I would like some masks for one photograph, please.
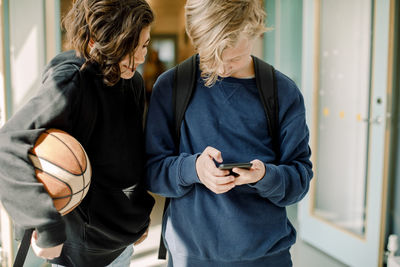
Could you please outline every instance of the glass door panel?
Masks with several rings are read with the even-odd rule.
[[[388,169],[391,125],[386,118],[390,117],[390,106],[386,103],[391,100],[393,67],[391,58],[393,58],[394,12],[394,0],[303,0],[303,29],[302,86],[307,107],[307,117],[311,132],[311,143],[315,176],[312,182],[310,192],[299,205],[299,235],[303,240],[347,265],[357,267],[382,266],[384,249],[385,215],[387,203]]]
[[[368,123],[363,119],[368,117],[370,77],[371,29],[371,1],[359,0],[323,0],[320,5],[319,57],[318,118],[318,136],[317,140],[315,184],[313,214],[329,221],[338,226],[360,235],[364,234],[365,224],[366,170],[368,138]]]

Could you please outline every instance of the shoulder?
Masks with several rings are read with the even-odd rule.
[[[290,78],[278,70],[275,69],[275,75],[276,83],[278,91],[278,94],[290,94],[288,93],[299,95],[297,94],[301,94],[300,90],[294,81]]]
[[[278,96],[279,114],[280,122],[281,126],[286,125],[295,119],[300,117],[305,118],[305,108],[304,99],[302,94],[300,90],[294,81],[280,71],[275,70],[275,76]]]
[[[279,102],[280,107],[284,107],[289,105],[298,104],[303,104],[303,98],[302,94],[300,90],[294,81],[284,74],[278,70],[275,69],[275,74],[276,84]]]
[[[84,60],[76,56],[73,50],[61,53],[52,59],[46,67],[42,79],[42,83],[48,83],[63,84],[69,82],[74,82],[74,83],[78,82],[80,69],[84,62]]]
[[[174,77],[175,67],[174,67],[162,73],[157,79],[154,85],[152,95],[161,97],[171,94],[174,81]]]

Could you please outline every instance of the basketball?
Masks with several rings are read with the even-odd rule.
[[[83,199],[87,193],[90,185],[91,177],[91,166],[87,154],[79,142],[73,137],[64,131],[57,129],[48,129],[40,135],[35,144],[29,153],[29,157],[35,167],[36,177],[42,184],[53,200],[55,208],[63,215],[67,214],[75,208]]]

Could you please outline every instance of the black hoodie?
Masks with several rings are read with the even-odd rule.
[[[64,243],[62,255],[51,262],[69,266],[105,266],[111,262],[129,245],[139,239],[149,225],[149,216],[154,203],[153,199],[142,186],[144,171],[144,138],[143,133],[144,89],[142,77],[136,72],[131,80],[120,80],[116,85],[111,87],[104,85],[101,73],[94,63],[80,71],[84,60],[75,56],[75,51],[68,51],[57,56],[49,63],[44,73],[42,85],[36,96],[20,109],[0,130],[0,194],[1,200],[16,226],[23,228],[35,228],[38,233],[38,246],[49,247]],[[89,192],[81,204],[72,212],[62,217],[57,211],[43,186],[35,177],[35,171],[28,157],[28,153],[41,133],[48,128],[58,128],[71,134],[83,144],[92,165],[92,179]]]

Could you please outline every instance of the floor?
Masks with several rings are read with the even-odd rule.
[[[135,246],[135,251],[131,262],[130,267],[166,267],[167,265],[165,260],[158,260],[158,248],[160,240],[161,228],[161,223],[162,215],[164,204],[164,199],[160,197],[153,195],[156,199],[156,203],[151,215],[151,224],[148,236],[146,240],[136,247]]]

